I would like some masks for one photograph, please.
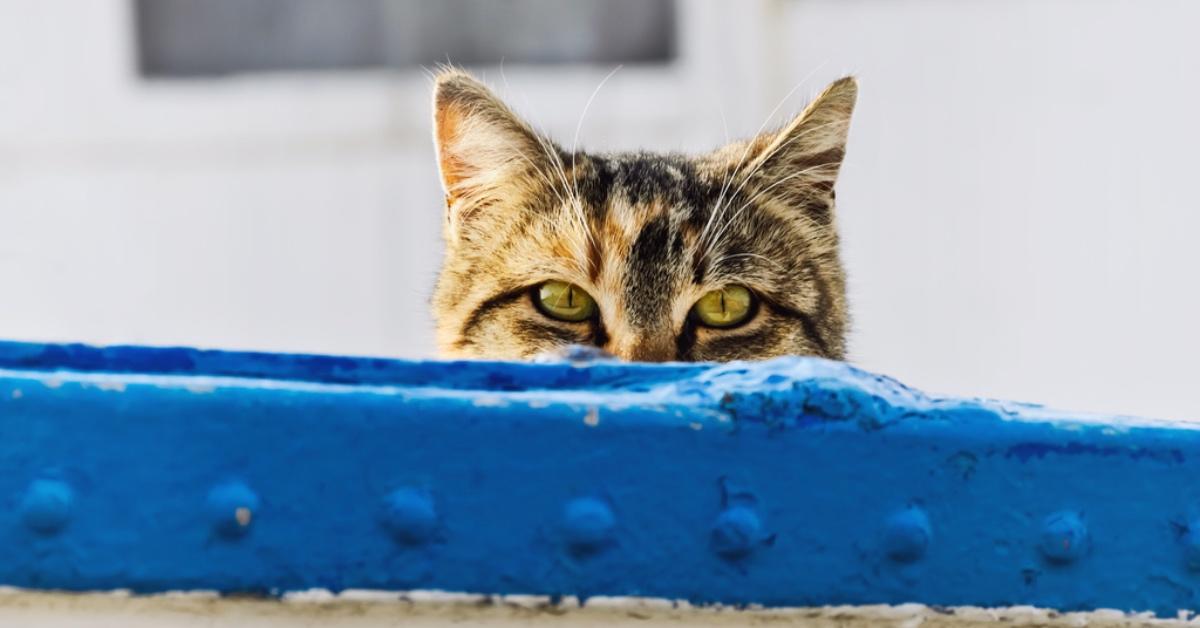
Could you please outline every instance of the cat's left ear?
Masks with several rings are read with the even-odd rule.
[[[744,170],[760,178],[762,186],[771,186],[771,192],[783,201],[804,204],[818,196],[828,196],[832,191],[843,161],[851,118],[857,98],[857,83],[853,77],[845,77],[832,83],[793,120],[779,132],[756,138],[751,162]]]

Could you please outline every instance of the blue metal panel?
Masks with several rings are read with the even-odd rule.
[[[0,343],[0,497],[0,585],[77,590],[127,588],[142,592],[195,589],[275,593],[313,588],[436,589],[467,592],[650,596],[732,604],[803,605],[921,602],[938,605],[1033,605],[1064,609],[1112,608],[1170,613],[1197,606],[1200,555],[1200,451],[1200,431],[1188,424],[1077,416],[1024,405],[927,397],[887,379],[838,363],[799,358],[731,365],[531,364],[397,361],[307,356]]]

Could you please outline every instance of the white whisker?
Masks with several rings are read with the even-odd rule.
[[[623,65],[618,65],[604,77],[593,91],[586,103],[584,107],[576,127],[573,139],[571,152],[572,154],[572,164],[573,170],[575,165],[574,160],[574,156],[577,150],[579,137],[583,123],[590,108],[593,102],[606,83],[619,71],[623,68]]]
[[[576,156],[578,148],[578,139],[587,114],[592,104],[604,86],[616,73],[622,69],[623,65],[618,65],[603,78],[593,91],[586,102],[575,129],[571,150],[572,184],[576,206],[581,218],[584,222],[589,242],[595,245],[594,237],[592,236],[591,229],[587,227],[577,185],[578,179],[578,173],[576,169]]]
[[[769,160],[782,149],[816,131],[829,126],[846,123],[840,120],[816,125],[801,132],[781,143],[777,146],[773,148],[766,154],[756,159],[756,162],[752,168],[742,176],[742,181],[730,196],[731,199],[737,196]],[[812,171],[812,168],[800,171],[801,174]],[[830,164],[823,164],[818,167],[824,167]],[[724,224],[728,224],[731,221],[726,220]]]
[[[759,259],[773,266],[781,271],[786,271],[786,267],[781,264],[777,261],[763,255],[754,253],[747,252],[728,255],[723,255],[714,262],[713,266],[718,267],[723,263],[731,260],[747,258],[748,259]]]
[[[549,162],[552,175],[556,175],[562,185],[561,189],[550,183],[548,175],[543,174],[544,179],[553,190],[561,203],[569,208],[588,242],[594,244],[590,228],[585,219],[577,193],[577,189],[569,182],[565,172],[564,166],[558,151],[543,134],[535,130],[530,129],[534,139]],[[501,77],[507,91],[511,92],[502,64],[500,68]],[[577,253],[582,253],[586,248],[585,243],[581,243],[572,238],[573,242],[578,250]],[[528,107],[528,102],[522,97],[522,102]],[[566,200],[562,195],[566,193]]]
[[[701,254],[707,254],[708,247],[707,236],[714,220],[723,209],[723,202],[729,185],[744,165],[757,138],[763,131],[790,97],[797,91],[814,75],[822,69],[829,61],[824,61],[806,75],[790,90],[784,96],[770,112],[753,136],[749,139],[736,167],[727,174],[718,198],[698,240],[698,245],[704,247]]]
[[[721,243],[721,239],[727,231],[728,225],[735,224],[745,210],[774,188],[792,179],[803,176],[818,169],[837,165],[837,162],[830,162],[801,170],[781,178],[765,188],[757,192],[734,212],[733,216],[718,231],[713,240],[713,247],[717,246]],[[814,194],[810,193],[793,202],[797,203],[804,202],[814,197]]]

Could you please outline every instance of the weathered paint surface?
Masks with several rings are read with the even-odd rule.
[[[1078,416],[1025,405],[926,397],[891,380],[836,363],[802,358],[729,365],[540,364],[423,362],[305,356],[0,343],[0,497],[0,584],[36,588],[149,592],[198,589],[274,593],[312,589],[435,589],[481,593],[654,597],[708,603],[804,606],[918,602],[931,605],[1038,606],[1068,610],[1110,608],[1168,614],[1200,605],[1200,431],[1193,424]]]

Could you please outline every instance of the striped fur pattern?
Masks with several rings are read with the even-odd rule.
[[[436,148],[446,196],[445,257],[433,300],[439,350],[446,357],[522,359],[575,344],[594,345],[622,359],[642,361],[723,361],[799,354],[843,359],[848,318],[844,275],[834,221],[834,184],[841,164],[857,89],[852,77],[834,82],[786,127],[697,156],[642,153],[600,154],[567,151],[533,130],[479,82],[457,69],[438,75],[434,95]],[[734,329],[698,326],[688,312],[703,294],[730,285],[746,286],[757,296],[753,318]],[[534,304],[536,286],[551,279],[574,283],[595,298],[600,314],[587,322],[565,322],[546,317]]]

